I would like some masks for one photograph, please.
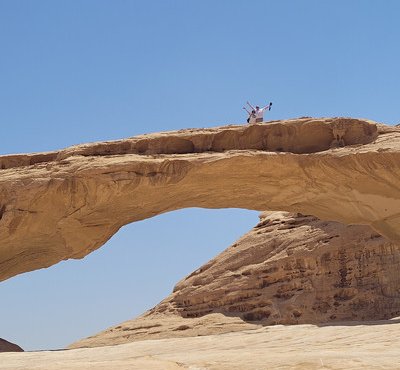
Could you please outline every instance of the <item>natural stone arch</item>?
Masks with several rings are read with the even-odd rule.
[[[315,215],[322,219],[339,221],[348,224],[368,224],[380,233],[393,240],[400,240],[400,157],[398,149],[400,132],[394,128],[386,128],[369,121],[350,119],[303,119],[273,122],[266,125],[221,127],[212,129],[183,130],[176,132],[147,135],[119,141],[81,145],[57,152],[0,157],[2,175],[0,181],[1,208],[0,227],[0,279],[4,280],[17,274],[48,266],[69,258],[81,258],[102,245],[123,225],[169,211],[189,207],[218,208],[242,208],[256,210],[281,210]],[[347,147],[329,150],[338,124],[346,128],[339,138]]]

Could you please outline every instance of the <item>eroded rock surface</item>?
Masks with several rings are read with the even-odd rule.
[[[400,316],[400,245],[386,239],[367,226],[345,225],[335,222],[322,221],[313,216],[280,212],[263,213],[260,222],[256,227],[223,252],[176,285],[172,294],[155,307],[137,319],[131,320],[74,344],[74,347],[108,345],[145,339],[205,335],[248,329],[261,325],[319,323],[387,319]]]
[[[158,312],[169,311],[177,312],[184,317],[196,317],[213,312],[221,312],[225,314],[238,316],[247,321],[261,321],[265,324],[321,323],[331,321],[386,319],[400,315],[400,245],[392,243],[366,226],[348,226],[333,222],[321,221],[312,216],[294,215],[276,212],[264,217],[258,225],[235,244],[175,286],[173,295],[153,310]]]
[[[338,118],[311,119],[302,118],[257,125],[219,127],[210,129],[192,129],[140,136],[124,140],[80,145],[56,152],[1,156],[0,162],[0,281],[20,273],[48,266],[69,258],[81,258],[102,245],[125,224],[174,210],[189,207],[220,208],[243,208],[257,210],[275,209],[314,215],[322,219],[339,221],[346,224],[370,224],[376,231],[392,240],[400,240],[400,130],[365,120]]]

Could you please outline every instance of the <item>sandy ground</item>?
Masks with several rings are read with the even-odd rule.
[[[163,370],[186,369],[193,370],[300,369],[400,369],[400,320],[331,326],[298,325],[294,326],[276,326],[225,334],[198,337],[150,340],[108,347],[91,348],[46,352],[6,353],[0,354],[0,369],[9,370],[72,370],[76,369],[107,370],[137,369],[144,370]]]

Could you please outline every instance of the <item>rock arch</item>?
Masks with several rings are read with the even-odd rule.
[[[257,210],[279,210],[311,214],[323,219],[337,221],[348,224],[368,224],[381,234],[393,240],[400,240],[400,130],[365,120],[338,118],[311,119],[303,118],[257,125],[220,127],[209,129],[192,129],[140,136],[123,140],[81,145],[54,152],[0,157],[0,281],[20,273],[48,266],[69,258],[81,258],[102,245],[123,225],[169,211],[189,207],[218,208],[243,208]],[[346,146],[331,149],[332,143],[337,141]]]

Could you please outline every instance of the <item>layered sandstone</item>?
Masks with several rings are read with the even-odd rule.
[[[318,323],[386,319],[400,316],[400,243],[394,243],[378,234],[368,226],[348,225],[320,220],[315,217],[283,212],[270,212],[262,214],[258,225],[227,249],[177,284],[172,294],[141,317],[123,323],[77,343],[72,347],[90,347],[123,343],[146,339],[207,335],[253,328],[261,325]]]
[[[208,313],[215,312],[238,316],[247,321],[261,321],[266,324],[318,323],[332,321],[387,319],[400,315],[400,244],[393,243],[378,234],[367,226],[349,226],[334,222],[321,221],[312,216],[294,215],[278,212],[274,212],[263,218],[257,226],[231,247],[176,285],[172,296],[155,308],[152,312],[176,312],[185,317],[197,317]]]
[[[232,207],[259,210],[282,210],[314,215],[322,219],[339,221],[346,224],[365,224],[394,241],[400,238],[400,130],[365,120],[338,118],[311,119],[310,117],[250,126],[230,126],[207,129],[194,129],[140,136],[118,141],[81,145],[55,152],[0,157],[0,279],[3,280],[20,273],[48,266],[69,258],[81,258],[102,245],[123,225],[162,213],[187,207],[222,208]]]

